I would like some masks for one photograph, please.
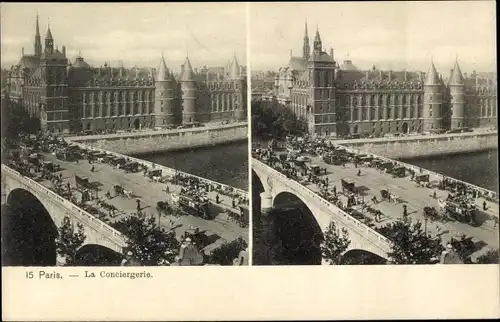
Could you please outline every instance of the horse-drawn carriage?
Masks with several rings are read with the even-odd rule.
[[[417,184],[421,185],[425,185],[429,184],[429,174],[423,174],[419,175],[416,175],[414,179]]]
[[[432,221],[438,220],[440,217],[439,212],[433,207],[431,207],[427,206],[423,208],[424,216],[425,218],[429,218]]]
[[[131,198],[132,196],[132,192],[125,189],[120,185],[115,185],[114,187],[114,191],[116,196],[120,196],[128,198]]]
[[[343,192],[345,192],[347,189],[348,192],[355,193],[356,191],[355,183],[351,179],[345,178],[343,179],[341,179],[341,183]]]
[[[397,177],[402,178],[406,176],[406,168],[402,166],[399,166],[395,167],[388,171],[395,177]]]

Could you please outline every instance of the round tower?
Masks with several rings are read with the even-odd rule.
[[[443,86],[438,74],[432,61],[431,62],[426,77],[424,84],[424,97],[423,116],[422,114],[423,121],[424,131],[428,131],[442,128],[442,117],[443,93]]]
[[[165,127],[174,125],[178,123],[178,118],[175,112],[175,92],[176,86],[174,77],[167,68],[163,55],[162,56],[155,80],[155,127]]]
[[[195,76],[190,62],[188,57],[186,57],[186,60],[183,66],[182,71],[180,78],[181,89],[182,93],[182,124],[188,124],[197,122],[196,99],[196,85]]]
[[[465,127],[465,86],[463,77],[457,60],[454,67],[452,71],[448,85],[450,93],[451,99],[451,129],[460,129]]]

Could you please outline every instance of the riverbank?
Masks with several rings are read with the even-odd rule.
[[[480,132],[434,135],[424,135],[400,137],[367,139],[341,140],[332,141],[333,143],[351,147],[367,153],[371,153],[394,159],[442,156],[484,151],[495,149],[498,147],[498,134],[495,130],[490,132]]]
[[[102,135],[71,137],[67,138],[67,140],[80,143],[100,149],[109,150],[128,155],[137,155],[171,151],[177,151],[195,148],[212,146],[248,140],[248,126],[247,122],[240,122],[222,125],[202,127],[198,128],[157,131],[149,131],[126,133],[106,134]]]

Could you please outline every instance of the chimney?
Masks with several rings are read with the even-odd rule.
[[[24,47],[22,47],[22,56],[24,56]]]
[[[98,76],[101,77],[102,73],[101,75],[102,66],[98,68]]]
[[[64,44],[62,47],[62,53],[65,58],[66,56],[66,48]]]
[[[392,70],[390,70],[388,75],[389,81],[390,83],[392,80]]]
[[[404,74],[404,80],[406,83],[407,79],[407,72],[405,69]]]
[[[383,79],[383,75],[382,70],[379,70],[379,77],[381,81]]]
[[[123,77],[123,67],[120,67],[119,70],[119,76],[120,78]]]
[[[330,55],[332,59],[333,61],[334,59],[334,52],[333,48],[330,48]]]
[[[184,72],[184,64],[182,64],[181,67],[181,74],[185,73]]]
[[[290,58],[293,56],[292,51],[292,49],[290,49]]]

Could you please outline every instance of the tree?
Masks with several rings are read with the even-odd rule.
[[[291,111],[285,107],[280,105],[276,102],[268,102],[260,100],[252,101],[252,106],[251,110],[252,114],[252,134],[262,138],[270,136],[277,138],[281,138],[291,134],[298,134],[303,130],[303,125]]]
[[[342,254],[346,251],[350,244],[349,235],[348,231],[344,228],[340,229],[337,228],[335,223],[332,221],[324,234],[324,239],[321,246],[322,257],[331,265],[337,265],[341,264],[342,258]]]
[[[402,219],[389,223],[377,231],[392,241],[392,250],[388,254],[390,261],[394,264],[430,264],[435,262],[434,260],[439,257],[444,248],[439,237],[431,237],[424,232],[420,220],[413,223],[411,219]]]
[[[494,249],[490,250],[485,254],[478,257],[476,261],[477,264],[499,264],[500,262],[500,251],[497,249]]]
[[[76,233],[73,225],[68,217],[64,217],[63,224],[58,230],[58,236],[56,240],[57,253],[65,259],[65,266],[71,266],[75,265],[75,258],[77,251],[83,244],[86,238],[83,224],[77,223],[77,227]]]
[[[180,245],[175,236],[175,232],[167,232],[158,226],[154,217],[143,213],[132,215],[110,225],[128,237],[127,242],[126,252],[131,251],[135,259],[139,261],[145,266],[156,266],[165,261],[173,263],[177,254]]]
[[[209,264],[232,265],[235,258],[238,258],[239,252],[249,247],[246,241],[240,237],[230,242],[227,242],[214,249],[209,255],[206,255],[205,262]]]

